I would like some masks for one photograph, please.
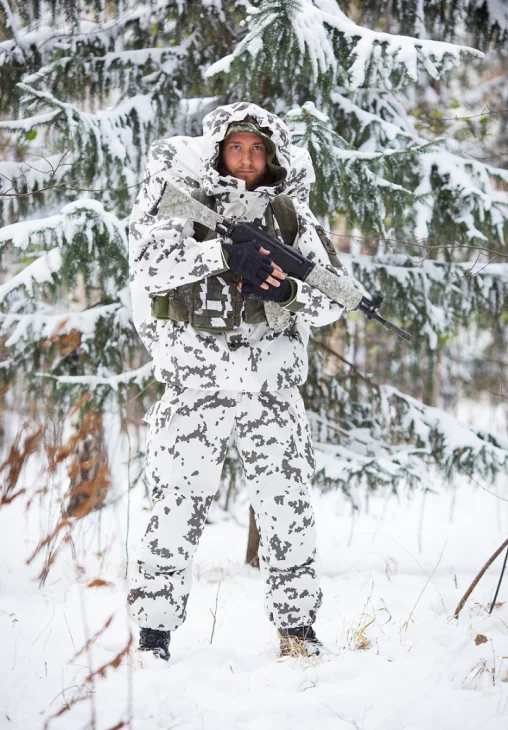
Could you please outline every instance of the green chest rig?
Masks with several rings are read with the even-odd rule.
[[[170,290],[166,294],[152,297],[151,315],[159,319],[190,323],[194,328],[207,332],[228,332],[240,326],[242,319],[249,324],[256,324],[266,322],[263,301],[251,299],[244,301],[236,286],[242,277],[229,270],[219,274],[209,276],[199,281],[183,285]],[[277,221],[285,245],[293,245],[298,231],[298,219],[293,202],[289,196],[279,195],[270,202],[265,213],[267,229],[271,236],[277,237],[274,220]],[[194,223],[194,238],[200,242],[217,238],[216,232],[199,223]],[[213,210],[216,210],[216,200],[199,189],[192,192],[192,197]]]
[[[258,324],[266,321],[263,301],[251,299],[244,301],[236,286],[242,278],[229,269],[224,272],[207,277],[199,281],[177,287],[164,294],[152,298],[151,315],[158,319],[190,323],[194,328],[207,332],[228,332],[240,326],[242,319],[249,324]],[[285,245],[292,246],[298,232],[298,220],[293,201],[288,195],[278,195],[270,202],[265,212],[267,229],[271,236],[278,237],[274,226],[276,221]],[[316,225],[316,231],[327,253],[331,265],[335,267],[343,267],[330,240],[322,227]],[[216,238],[216,232],[198,223],[194,223],[194,238],[200,242]],[[216,210],[216,200],[199,189],[192,192],[192,197],[213,210]]]

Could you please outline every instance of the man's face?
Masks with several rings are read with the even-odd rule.
[[[266,161],[267,157],[266,149],[262,138],[252,132],[236,132],[227,137],[223,145],[222,154],[223,162],[228,172],[235,177],[244,180],[247,188],[255,187],[262,179],[267,169]]]

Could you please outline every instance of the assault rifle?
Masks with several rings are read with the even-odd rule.
[[[349,277],[338,275],[329,271],[323,266],[310,261],[291,246],[286,245],[271,236],[258,222],[232,221],[227,220],[183,191],[166,181],[159,200],[150,212],[151,215],[159,214],[185,218],[201,224],[237,243],[252,240],[270,251],[270,259],[279,266],[285,274],[308,283],[348,310],[358,310],[365,314],[367,318],[376,320],[388,329],[409,342],[412,336],[406,331],[389,322],[377,312],[383,299],[379,294],[372,299],[364,296],[353,284]],[[279,329],[287,324],[288,312],[273,302],[265,302],[265,311],[269,322],[275,329]]]

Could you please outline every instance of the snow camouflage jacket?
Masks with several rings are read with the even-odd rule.
[[[265,212],[270,200],[282,193],[292,197],[298,217],[298,234],[293,244],[302,254],[339,274],[348,275],[343,267],[333,267],[316,229],[318,222],[308,207],[308,196],[315,177],[308,152],[291,144],[289,129],[278,117],[251,103],[240,102],[216,108],[203,119],[203,137],[177,136],[155,142],[150,149],[145,180],[132,211],[129,234],[131,291],[135,326],[153,358],[155,376],[159,381],[180,387],[221,390],[270,391],[293,387],[305,382],[308,371],[307,348],[310,326],[323,326],[336,320],[345,312],[342,307],[305,282],[297,281],[296,298],[285,307],[293,314],[285,329],[275,331],[265,322],[250,325],[242,319],[240,326],[229,332],[208,333],[198,330],[188,323],[152,318],[149,313],[149,297],[164,293],[179,286],[200,281],[205,304],[207,276],[220,276],[227,268],[221,247],[222,237],[201,242],[195,241],[192,221],[149,214],[160,198],[165,179],[190,192],[198,188],[216,198],[218,213],[229,219],[252,221],[260,217],[266,224]],[[269,127],[277,152],[277,160],[288,171],[283,183],[246,190],[244,181],[217,171],[219,148],[231,122],[243,120],[247,116],[255,117],[261,127]]]

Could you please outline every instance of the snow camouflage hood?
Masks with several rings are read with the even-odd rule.
[[[241,217],[246,207],[255,200],[264,200],[266,205],[270,199],[282,193],[290,195],[297,206],[298,213],[314,222],[308,207],[309,194],[316,177],[308,151],[291,143],[289,130],[283,121],[273,114],[250,102],[238,102],[233,104],[218,107],[203,118],[203,135],[198,137],[174,136],[155,141],[150,149],[146,179],[135,203],[135,211],[148,213],[160,199],[165,181],[170,180],[176,185],[190,191],[199,187],[208,195],[217,197],[227,203],[235,203],[234,217]],[[281,184],[259,185],[253,190],[246,190],[244,181],[219,171],[220,163],[220,145],[227,135],[229,126],[235,122],[243,121],[247,117],[253,117],[261,129],[269,134],[275,148],[277,162],[287,173]]]
[[[227,135],[230,125],[243,121],[249,117],[254,119],[261,131],[269,137],[273,143],[278,164],[286,173],[284,180],[276,185],[261,185],[251,192],[264,194],[273,197],[284,192],[307,203],[311,186],[316,180],[310,157],[307,151],[292,145],[290,131],[284,122],[277,116],[250,102],[237,102],[232,104],[218,107],[203,118],[203,140],[204,144],[200,185],[211,196],[235,190],[245,192],[245,182],[230,175],[224,175],[219,172],[220,145]],[[285,176],[278,174],[279,179]]]

